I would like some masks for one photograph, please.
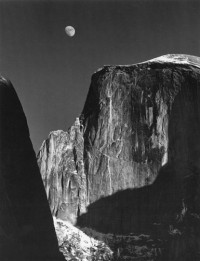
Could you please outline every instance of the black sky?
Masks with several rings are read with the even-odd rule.
[[[182,53],[200,56],[200,1],[140,0],[136,1],[118,0],[85,0],[61,1],[57,0],[35,1],[4,1],[0,0],[0,72],[11,80],[22,103],[28,122],[32,140],[36,153],[42,142],[48,135],[50,131],[60,129],[67,130],[81,112],[86,98],[92,73],[105,64],[131,64],[144,61],[167,53]],[[64,30],[66,25],[73,25],[76,29],[76,35],[72,38],[67,37]]]

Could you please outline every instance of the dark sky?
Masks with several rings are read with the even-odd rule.
[[[22,103],[28,121],[32,142],[37,153],[42,142],[48,135],[50,131],[60,129],[67,130],[73,123],[75,119],[82,111],[88,90],[92,73],[100,67],[106,64],[131,64],[144,61],[167,53],[182,53],[200,56],[200,1],[141,0],[135,1],[119,0],[85,0],[61,1],[57,0],[35,1],[7,1],[0,0],[0,72],[11,80]],[[70,39],[65,33],[64,29],[66,25],[73,25],[76,29],[76,36]]]

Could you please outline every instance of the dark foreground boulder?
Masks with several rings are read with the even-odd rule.
[[[0,77],[0,261],[59,261],[64,259],[58,249],[58,245],[51,215],[37,163],[35,155],[30,138],[26,118],[19,100],[15,91],[11,83]]]

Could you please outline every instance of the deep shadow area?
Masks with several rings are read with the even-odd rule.
[[[19,100],[15,91],[11,83],[0,77],[0,260],[5,261],[54,261],[65,260],[61,253],[59,253],[57,240],[52,218],[40,174],[35,155],[30,138],[26,118]]]
[[[198,76],[190,72],[183,72],[185,79],[180,91],[173,102],[172,108],[168,108],[169,119],[168,134],[169,143],[168,146],[168,163],[161,168],[155,181],[153,184],[145,187],[120,191],[110,196],[102,198],[88,206],[88,211],[78,218],[77,225],[81,227],[90,227],[97,231],[105,233],[121,234],[138,233],[154,234],[154,236],[165,238],[168,232],[169,226],[178,225],[183,227],[183,235],[180,240],[173,239],[166,247],[165,260],[199,260],[196,253],[200,250],[200,236],[196,229],[199,226],[192,216],[200,214],[200,182],[199,178],[200,174],[200,93]],[[156,229],[156,224],[160,224]]]
[[[182,203],[182,196],[180,183],[175,178],[175,171],[172,166],[166,165],[161,170],[158,177],[153,185],[148,186],[136,189],[129,189],[122,191],[120,191],[110,196],[102,198],[88,206],[88,213],[79,216],[77,224],[79,226],[87,226],[93,228],[99,232],[108,233],[126,234],[133,233],[144,233],[152,232],[153,224],[156,223],[165,223],[166,225],[173,221],[175,214],[181,211]]]

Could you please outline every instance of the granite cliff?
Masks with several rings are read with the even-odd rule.
[[[138,64],[125,66],[105,66],[94,73],[87,98],[82,113],[76,120],[74,125],[67,131],[57,131],[51,132],[47,140],[43,142],[38,155],[38,162],[51,210],[54,216],[68,221],[81,227],[89,227],[104,233],[121,234],[142,233],[150,235],[153,241],[159,239],[163,243],[156,247],[161,255],[152,259],[140,259],[144,260],[199,260],[200,240],[199,228],[200,212],[200,185],[199,181],[200,165],[200,58],[187,55],[165,55],[149,61]]]
[[[197,57],[182,55],[167,55],[143,63],[127,66],[105,66],[93,75],[87,99],[84,108],[80,117],[76,119],[75,123],[67,132],[61,131],[51,132],[47,140],[43,143],[38,156],[38,161],[47,195],[53,215],[76,222],[76,218],[86,211],[86,207],[99,199],[127,189],[140,188],[153,183],[163,166],[173,166],[177,170],[177,177],[186,175],[182,170],[192,166],[199,169],[200,146],[199,139],[199,97],[198,92],[200,63]]]
[[[37,163],[36,158],[29,135],[27,123],[21,104],[11,83],[2,77],[0,77],[0,260],[5,261],[60,261],[64,259],[58,248],[58,244],[51,214]]]

